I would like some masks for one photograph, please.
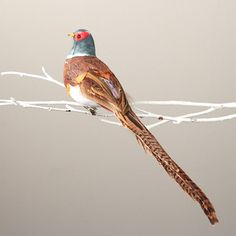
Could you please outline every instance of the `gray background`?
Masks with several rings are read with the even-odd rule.
[[[219,123],[164,125],[152,131],[170,154],[202,188],[213,202],[221,223],[212,227],[198,205],[191,200],[167,175],[161,167],[137,145],[135,138],[125,129],[99,122],[96,118],[74,113],[63,113],[13,107],[1,107],[0,114],[0,236],[38,236],[82,235],[86,236],[171,235],[234,235],[236,212],[235,159],[236,148],[235,141],[236,137],[235,120]],[[235,101],[236,55],[236,0],[230,0],[178,0],[137,1],[133,0],[105,1],[61,1],[0,0],[1,43],[0,48],[1,61],[0,66],[1,71],[13,70],[41,74],[41,65],[45,66],[48,73],[58,80],[62,81],[64,59],[72,43],[65,34],[80,28],[87,28],[92,32],[96,42],[98,56],[109,65],[134,100],[184,100],[218,102],[228,102]],[[10,76],[0,79],[0,98],[6,99],[11,96],[17,99],[40,100],[69,100],[63,89],[47,82]],[[152,111],[168,114],[182,114],[188,110],[181,108],[175,109],[156,107]]]

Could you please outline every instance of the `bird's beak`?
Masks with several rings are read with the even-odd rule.
[[[74,33],[71,33],[67,34],[68,36],[74,38],[75,34]]]

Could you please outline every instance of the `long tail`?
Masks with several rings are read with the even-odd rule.
[[[162,147],[151,133],[147,129],[132,110],[131,108],[125,113],[127,114],[122,114],[119,112],[116,113],[117,118],[121,121],[123,125],[129,129],[135,134],[138,141],[143,147],[146,151],[152,154],[156,159],[164,168],[169,175],[169,176],[173,178],[187,194],[199,203],[204,212],[207,216],[212,225],[218,222],[215,210],[209,199],[207,197],[203,192],[190,178],[171,158]]]

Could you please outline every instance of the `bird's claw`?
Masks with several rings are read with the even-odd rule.
[[[83,107],[91,113],[91,115],[95,115],[94,116],[97,114],[96,110],[97,109],[92,107],[86,106]]]

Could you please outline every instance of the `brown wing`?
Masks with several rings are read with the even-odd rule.
[[[103,107],[113,112],[124,112],[125,114],[125,109],[127,109],[128,103],[124,92],[119,82],[112,73],[109,73],[109,71],[104,73],[100,73],[96,71],[90,71],[85,74],[80,80],[80,89],[83,95],[87,98],[97,103]]]
[[[98,77],[101,77],[108,80],[114,78],[115,82],[114,80],[115,85],[119,86],[119,82],[118,81],[105,63],[104,63],[96,57],[90,56],[87,56],[83,57],[76,57],[69,59],[67,59],[64,65],[64,80],[65,84],[70,83],[72,86],[77,84],[76,79],[77,77],[82,75],[82,74],[90,72],[92,74]]]

